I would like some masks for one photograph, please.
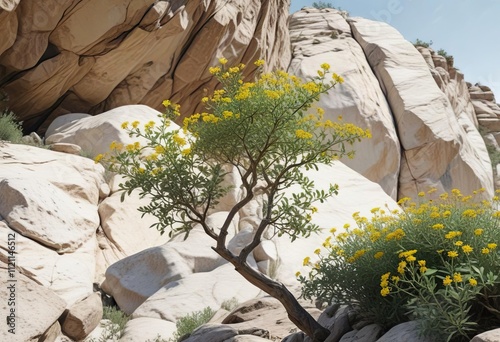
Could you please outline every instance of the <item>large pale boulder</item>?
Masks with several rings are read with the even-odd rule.
[[[354,18],[349,21],[354,37],[363,49],[369,63],[378,79],[392,110],[403,152],[398,197],[415,197],[418,192],[434,187],[441,191],[448,191],[454,188],[459,188],[466,194],[480,188],[486,188],[485,196],[491,196],[493,192],[493,181],[491,165],[485,164],[476,148],[468,139],[463,127],[459,123],[447,96],[438,88],[428,69],[428,65],[417,50],[397,31],[385,23],[359,18]]]
[[[46,138],[46,143],[49,144],[62,142],[75,144],[81,147],[84,152],[92,156],[102,153],[103,154],[109,151],[110,144],[114,141],[125,145],[138,141],[145,143],[144,139],[133,138],[129,136],[126,130],[121,127],[122,123],[127,122],[139,121],[141,126],[152,120],[158,124],[161,122],[159,116],[160,112],[147,106],[141,105],[129,105],[123,106],[95,116],[85,117],[78,120],[71,121],[60,127],[51,135]],[[172,125],[171,130],[179,126]]]
[[[17,261],[17,265],[24,274],[38,283],[49,289],[66,301],[67,305],[71,305],[91,294],[95,275],[95,265],[96,261],[95,257],[97,245],[94,239],[90,239],[73,253],[58,254],[55,250],[47,248],[33,240],[25,237],[17,232],[8,227],[5,221],[0,221],[0,242],[3,246],[7,246],[7,240],[9,236],[14,236],[17,250],[22,251],[21,256]],[[0,260],[4,261],[8,260],[8,253],[4,249],[0,249]]]
[[[225,264],[209,272],[200,272],[188,275],[177,281],[168,284],[160,289],[150,297],[133,312],[132,318],[144,317],[159,318],[174,322],[180,318],[192,312],[202,310],[206,307],[210,307],[214,310],[220,308],[223,302],[234,298],[240,302],[246,301],[257,297],[262,292],[258,288],[248,282],[234,270],[234,266],[230,264]]]
[[[99,223],[95,210],[95,205],[74,200],[71,195],[58,188],[48,181],[44,182],[35,179],[23,178],[8,178],[0,181],[0,193],[2,193],[2,202],[0,206],[0,214],[7,222],[9,226],[21,234],[37,241],[43,245],[53,249],[60,253],[74,252],[80,246],[94,235]]]
[[[304,79],[309,79],[317,76],[317,71],[322,63],[330,64],[332,71],[345,77],[345,83],[337,86],[321,98],[317,105],[325,110],[324,118],[334,121],[340,116],[346,121],[371,130],[373,137],[357,143],[353,147],[356,152],[355,159],[343,158],[342,162],[371,180],[380,184],[384,191],[393,198],[397,197],[399,171],[400,167],[400,147],[391,111],[377,80],[360,46],[352,37],[350,27],[339,10],[307,8],[292,15],[290,21],[290,33],[292,44],[292,60],[289,68],[289,72]]]
[[[215,246],[215,241],[206,235],[200,226],[195,226],[186,240],[179,236],[176,240],[157,247],[150,248],[120,260],[109,267],[106,272],[106,278],[102,285],[103,290],[113,296],[120,307],[125,312],[130,314],[148,298],[164,286],[170,285],[195,272],[208,272],[216,268],[223,263],[222,258],[212,250],[211,246]],[[226,217],[226,211],[212,215],[212,227],[218,227]],[[235,228],[229,229],[234,232]]]
[[[173,98],[183,106],[188,114],[200,108],[199,100],[204,94],[205,89],[212,91],[218,84],[207,70],[221,57],[227,58],[230,64],[244,63],[250,66],[244,71],[249,77],[256,71],[251,62],[260,58],[266,59],[270,68],[285,67],[289,62],[289,50],[287,21],[290,1],[240,0],[229,2],[223,0],[195,1],[115,0],[78,2],[50,0],[42,2],[22,2],[10,0],[2,4],[7,11],[0,12],[0,27],[3,35],[0,44],[0,78],[8,80],[4,86],[10,97],[12,108],[24,123],[28,130],[40,129],[41,134],[54,119],[63,114],[79,112],[97,114],[122,105],[142,103],[160,110],[163,98]]]
[[[175,323],[161,319],[144,317],[129,320],[126,324],[122,336],[119,341],[122,342],[131,342],[154,341],[159,337],[160,339],[166,341],[173,336],[177,329]]]
[[[121,200],[122,192],[117,192],[104,199],[99,205],[99,214],[101,221],[102,233],[100,236],[102,239],[101,250],[108,266],[125,257],[137,253],[150,247],[162,245],[169,240],[168,233],[161,235],[157,229],[149,227],[158,221],[153,215],[143,215],[136,209],[141,206],[145,206],[149,204],[147,198],[140,198],[136,190],[129,196],[125,196],[123,203]]]
[[[65,302],[51,290],[26,277],[17,270],[14,270],[2,261],[0,264],[0,279],[3,286],[0,289],[0,297],[2,300],[0,304],[0,308],[3,314],[2,330],[0,328],[0,339],[3,341],[37,341],[39,337],[53,325],[63,312],[66,306]],[[22,258],[18,255],[17,260]],[[15,275],[10,278],[10,274]]]

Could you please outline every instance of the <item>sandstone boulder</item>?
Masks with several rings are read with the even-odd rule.
[[[114,297],[121,309],[128,314],[132,313],[138,306],[164,286],[173,285],[181,279],[195,272],[208,272],[218,267],[224,261],[210,248],[215,242],[203,232],[199,225],[193,229],[185,242],[181,236],[175,241],[170,242],[158,247],[153,247],[120,260],[109,267],[106,272],[106,278],[102,285],[103,290]],[[212,226],[217,227],[221,220],[225,219],[227,212],[217,215],[213,215],[214,222]]]
[[[0,297],[4,300],[0,303],[0,307],[4,315],[3,327],[0,331],[0,337],[2,341],[28,341],[37,340],[41,336],[55,323],[66,307],[66,303],[51,290],[43,286],[21,274],[18,269],[12,272],[14,276],[10,277],[12,268],[8,270],[7,264],[2,261],[0,264],[0,278],[3,285],[0,290]],[[11,326],[8,326],[5,320],[12,313],[15,318],[12,322]],[[8,298],[13,305],[9,305]],[[9,332],[8,329],[14,329]]]
[[[161,319],[143,317],[129,320],[126,325],[122,336],[119,341],[122,342],[132,342],[151,341],[155,341],[158,337],[162,340],[168,340],[176,331],[176,324],[172,322]]]
[[[66,301],[67,305],[71,305],[76,302],[81,300],[92,293],[92,286],[95,276],[95,265],[96,261],[95,257],[97,245],[94,239],[90,239],[73,253],[58,254],[56,251],[45,247],[33,240],[25,237],[17,232],[8,227],[5,221],[0,221],[0,243],[7,247],[7,240],[9,235],[15,237],[17,251],[22,251],[22,257],[17,261],[17,265],[24,274],[31,279],[49,289]],[[0,249],[0,260],[6,262],[8,255],[4,249]]]
[[[401,165],[398,197],[415,197],[418,192],[427,190],[432,187],[436,188],[440,191],[448,191],[454,188],[460,188],[465,194],[481,188],[486,188],[485,196],[491,197],[493,193],[491,166],[483,163],[476,152],[476,148],[469,142],[463,129],[458,123],[457,118],[447,97],[437,86],[428,70],[427,64],[416,49],[393,28],[386,24],[361,18],[349,20],[354,37],[364,50],[366,56],[378,79],[391,107],[399,135],[399,140],[404,151]]]
[[[132,315],[133,319],[140,317],[147,317],[164,319],[173,322],[182,317],[194,311],[198,311],[203,310],[207,306],[213,309],[218,309],[224,301],[234,298],[240,302],[243,302],[255,298],[260,294],[261,290],[251,284],[235,271],[231,264],[225,264],[211,271],[194,273],[177,280],[168,283],[151,296],[134,311]]]
[[[224,56],[232,64],[244,63],[249,65],[244,74],[251,76],[255,70],[251,63],[258,58],[264,58],[270,67],[285,67],[289,62],[289,49],[287,24],[289,0],[277,3],[265,0],[224,2],[220,0],[199,1],[164,1],[146,0],[67,2],[52,0],[41,3],[22,2],[10,0],[2,3],[6,10],[0,12],[0,27],[3,33],[0,45],[0,79],[8,79],[3,86],[11,100],[11,107],[24,123],[27,130],[40,129],[41,134],[54,119],[63,114],[78,112],[96,114],[124,105],[142,103],[159,110],[163,99],[172,98],[183,106],[188,114],[197,110],[200,98],[204,96],[204,89],[213,90],[217,84],[207,69]]]
[[[474,337],[471,341],[472,342],[492,342],[499,341],[500,339],[500,329],[497,329],[489,331],[480,334]]]
[[[98,325],[102,317],[103,311],[101,298],[98,293],[95,293],[90,296],[75,304],[68,308],[62,320],[62,331],[68,336],[75,340],[82,340],[92,332]]]
[[[125,145],[138,141],[143,142],[145,140],[129,137],[128,132],[120,127],[124,121],[132,122],[136,120],[141,123],[141,127],[149,121],[160,122],[158,115],[162,115],[158,111],[143,105],[130,105],[119,107],[99,115],[89,117],[85,117],[75,121],[72,121],[62,126],[53,134],[46,138],[46,144],[61,143],[69,143],[77,145],[81,147],[83,151],[93,157],[101,153],[109,152],[109,146],[114,141]]]
[[[324,119],[336,121],[340,115],[346,121],[371,130],[373,137],[357,143],[353,147],[356,152],[355,159],[343,158],[342,162],[371,180],[380,184],[386,193],[396,200],[398,185],[398,178],[400,166],[400,145],[394,124],[391,111],[377,80],[370,67],[363,51],[357,42],[353,39],[349,25],[340,11],[327,9],[323,10],[309,8],[292,14],[290,22],[290,33],[292,44],[292,60],[289,68],[289,72],[304,79],[308,79],[317,76],[317,71],[322,63],[329,63],[333,72],[343,76],[346,80],[345,84],[338,85],[327,94],[322,96],[317,105],[325,110]]]
[[[155,228],[149,228],[158,220],[151,215],[143,215],[136,209],[141,206],[145,206],[150,202],[146,199],[141,199],[136,191],[129,196],[125,196],[123,203],[121,199],[122,192],[117,192],[106,198],[100,203],[98,211],[101,221],[102,233],[98,233],[98,238],[100,242],[101,250],[106,261],[106,267],[127,256],[137,253],[150,247],[164,244],[169,240],[168,233],[161,235],[159,231]]]

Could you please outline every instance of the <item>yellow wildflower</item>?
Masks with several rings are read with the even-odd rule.
[[[310,264],[310,256],[309,258],[308,256],[304,258],[303,262],[303,266],[306,266]]]
[[[471,218],[475,218],[477,215],[476,211],[472,209],[468,209],[466,210],[462,213],[463,218],[464,217]]]
[[[382,288],[380,292],[383,297],[384,297],[390,294],[390,289],[389,287],[386,287]]]
[[[462,247],[462,251],[466,254],[468,254],[472,252],[473,250],[473,248],[469,245],[463,245]]]
[[[261,59],[259,59],[255,61],[254,64],[255,65],[258,67],[259,67],[265,64],[265,61]]]
[[[187,149],[183,149],[181,152],[182,155],[185,156],[189,155],[191,152],[191,148],[185,148]]]
[[[443,229],[444,227],[444,225],[439,223],[438,224],[434,224],[432,227],[433,229],[438,230]]]
[[[461,240],[457,241],[454,243],[455,245],[460,247],[461,246],[463,245],[463,241],[459,241]]]
[[[483,253],[481,254],[489,254],[490,252],[491,251],[487,248],[482,248],[481,252]]]
[[[137,128],[140,123],[140,122],[136,120],[132,122],[132,126],[133,128]]]
[[[295,133],[296,133],[296,137],[300,139],[310,139],[314,136],[312,134],[301,129],[297,129]]]
[[[416,195],[419,197],[424,197],[425,196],[425,192],[421,191],[423,192],[420,192]]]
[[[462,277],[460,273],[454,273],[453,277],[453,281],[456,283],[461,282],[463,281]]]
[[[478,284],[476,279],[474,278],[470,278],[469,280],[469,284],[474,287],[474,286],[478,286],[476,285]]]
[[[490,243],[486,246],[491,250],[495,249],[497,248],[497,244],[495,243]]]
[[[186,144],[186,140],[182,137],[177,134],[174,134],[173,137],[172,137],[175,143],[180,146],[184,146]]]
[[[458,257],[458,252],[454,251],[448,251],[448,254],[447,252],[448,257],[453,258]]]
[[[318,248],[314,250],[314,254],[319,255],[320,253],[320,248]]]
[[[127,129],[129,124],[129,123],[130,122],[126,121],[122,123],[121,126],[122,129]]]
[[[209,69],[209,73],[213,75],[215,75],[219,73],[221,71],[220,67],[216,66],[218,67],[210,67]]]
[[[104,157],[104,155],[102,154],[98,154],[98,155],[94,157],[94,161],[96,164],[100,162]]]
[[[170,106],[171,104],[170,100],[164,100],[162,103],[163,106],[166,107]]]
[[[384,252],[380,251],[376,253],[375,253],[374,257],[375,259],[379,259],[382,258],[383,254],[384,256]]]
[[[452,282],[452,280],[450,276],[448,274],[445,278],[444,280],[443,278],[443,285],[447,286],[451,284]]]
[[[484,230],[480,228],[476,229],[475,228],[474,233],[477,237],[478,236],[482,235]]]
[[[222,57],[223,58],[219,58],[219,62],[221,65],[225,65],[228,61],[226,58]]]
[[[301,274],[300,270],[299,272],[298,270],[295,274],[296,277],[298,278]]]
[[[320,66],[323,70],[328,71],[330,69],[330,65],[327,63],[322,63]]]

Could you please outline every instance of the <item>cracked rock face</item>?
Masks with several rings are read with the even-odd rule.
[[[0,27],[2,34],[0,45],[0,87],[10,98],[9,106],[24,123],[25,129],[44,132],[50,122],[60,115],[77,112],[95,114],[126,104],[144,104],[160,110],[162,100],[168,98],[181,104],[184,113],[196,112],[200,97],[216,88],[216,83],[207,70],[221,57],[227,58],[230,64],[244,63],[248,66],[244,72],[251,76],[255,70],[251,62],[257,59],[265,59],[269,68],[287,66],[290,59],[287,24],[289,1],[261,0],[207,0],[203,1],[171,0],[166,1],[144,0],[102,0],[77,1],[47,0],[42,2],[2,0],[0,4]]]

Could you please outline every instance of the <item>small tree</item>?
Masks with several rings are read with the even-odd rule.
[[[162,125],[156,126],[152,120],[143,126],[137,121],[121,125],[134,137],[142,137],[147,143],[144,147],[137,143],[123,147],[113,142],[110,155],[96,157],[96,161],[103,159],[110,163],[110,169],[126,176],[127,180],[119,187],[128,194],[139,188],[142,196],[151,196],[150,205],[139,208],[141,212],[154,214],[160,221],[154,226],[162,232],[168,227],[171,233],[187,233],[198,223],[215,242],[214,250],[222,257],[234,265],[237,272],[254,285],[280,301],[285,307],[292,322],[315,341],[323,341],[330,332],[317,323],[301,306],[284,285],[271,279],[248,264],[247,258],[263,239],[263,234],[268,230],[279,236],[288,235],[293,240],[300,236],[307,236],[320,229],[309,221],[316,210],[312,205],[315,201],[323,201],[337,192],[337,185],[325,190],[315,190],[313,181],[304,176],[301,170],[315,168],[320,164],[331,164],[333,160],[346,154],[352,156],[354,151],[347,151],[345,144],[351,144],[371,134],[352,124],[323,120],[323,110],[319,107],[312,113],[305,113],[320,96],[344,80],[334,73],[333,80],[327,81],[330,65],[322,64],[317,77],[307,82],[303,82],[283,71],[262,74],[256,82],[243,82],[241,74],[244,65],[226,68],[227,59],[220,58],[221,66],[210,68],[210,72],[218,78],[223,88],[202,99],[208,112],[196,113],[184,119],[182,129],[171,129],[171,120],[180,117],[179,106],[165,99],[166,114],[161,115]],[[262,211],[262,220],[254,232],[253,240],[236,255],[228,249],[226,239],[230,225],[236,214],[257,195],[262,195],[266,201]],[[210,208],[215,206],[228,189],[222,186],[225,165],[233,165],[241,179],[244,197],[230,210],[222,227],[211,227],[207,220]],[[293,185],[299,185],[303,191],[287,197],[283,191]],[[254,63],[260,68],[265,61],[259,60]]]

